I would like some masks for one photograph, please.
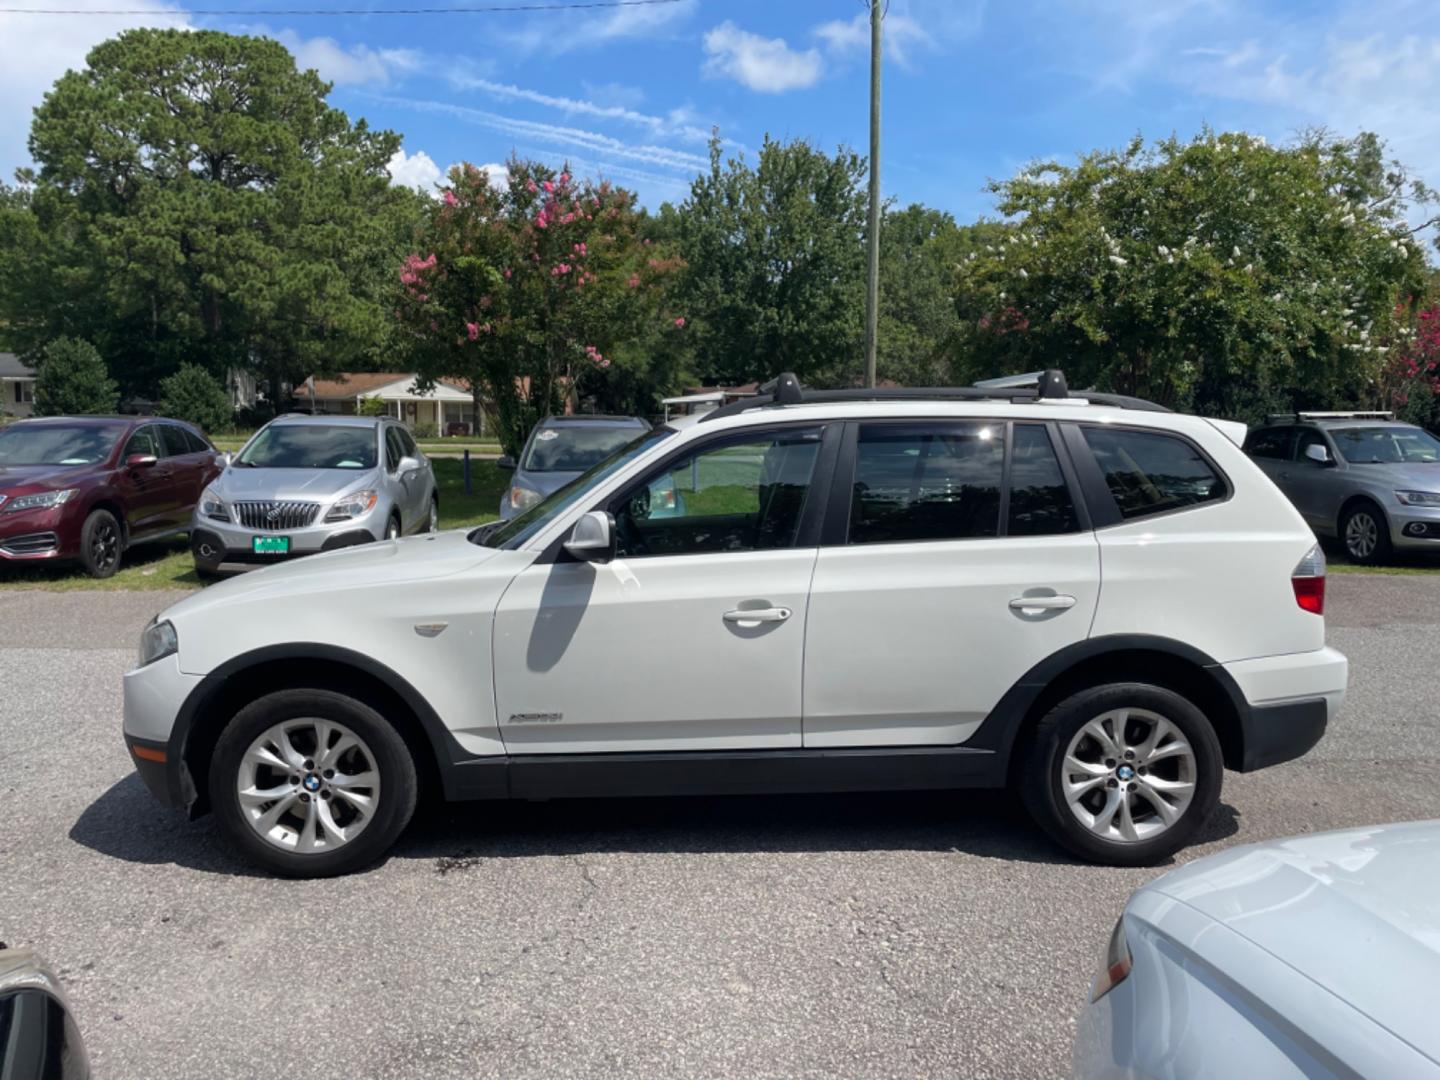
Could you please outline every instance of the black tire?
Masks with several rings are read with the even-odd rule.
[[[432,495],[426,523],[425,532],[430,533],[434,533],[439,531],[439,504],[438,495]]]
[[[386,533],[384,539],[389,540],[400,538],[403,534],[403,528],[401,520],[398,515],[392,515],[387,523]]]
[[[297,689],[274,692],[251,703],[232,718],[217,742],[209,768],[209,797],[218,822],[230,839],[252,862],[283,877],[318,878],[341,875],[369,866],[386,853],[409,823],[417,802],[417,774],[412,756],[402,735],[376,711],[351,697],[329,690]],[[246,819],[236,789],[244,756],[254,741],[272,727],[285,720],[313,718],[341,723],[367,744],[380,778],[378,804],[372,817],[358,835],[333,851],[305,854],[284,850],[259,835]]]
[[[1224,760],[1214,728],[1202,712],[1187,699],[1168,689],[1141,683],[1119,683],[1099,686],[1075,693],[1052,708],[1040,721],[1027,742],[1021,761],[1020,794],[1033,819],[1061,846],[1087,861],[1116,866],[1144,866],[1163,860],[1188,844],[1212,813],[1219,800]],[[1102,837],[1084,826],[1068,804],[1063,789],[1063,759],[1072,740],[1090,721],[1121,708],[1140,710],[1162,717],[1177,728],[1192,750],[1194,788],[1189,803],[1174,822],[1151,837],[1127,841]],[[1107,779],[1105,787],[1117,787],[1121,782]],[[1105,790],[1097,791],[1103,803]],[[1133,771],[1130,776],[1144,783]],[[1161,764],[1154,766],[1158,777]]]
[[[1362,500],[1346,508],[1339,524],[1339,538],[1347,556],[1352,562],[1362,565],[1376,565],[1388,562],[1392,555],[1392,544],[1389,533],[1389,524],[1380,508],[1368,500]]]
[[[96,509],[86,518],[81,531],[80,560],[89,577],[103,579],[113,576],[119,568],[124,547],[123,531],[116,517],[106,509]]]

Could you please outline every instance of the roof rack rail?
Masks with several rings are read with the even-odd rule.
[[[1166,407],[1136,397],[1091,391],[1069,392],[1063,373],[1056,368],[1046,371],[986,381],[969,387],[938,387],[920,388],[898,387],[825,390],[804,390],[794,373],[784,373],[761,386],[756,396],[738,400],[700,415],[700,423],[761,409],[801,404],[882,401],[902,402],[932,400],[1001,401],[1019,404],[1065,400],[1140,411],[1171,412]]]
[[[1396,418],[1393,411],[1381,410],[1349,410],[1327,411],[1302,410],[1295,412],[1266,414],[1265,423],[1270,424],[1311,420],[1333,420],[1356,419],[1392,421]]]

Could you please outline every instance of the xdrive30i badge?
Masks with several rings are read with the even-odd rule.
[[[557,723],[563,721],[563,713],[555,712],[512,713],[508,721],[513,724],[536,723]]]

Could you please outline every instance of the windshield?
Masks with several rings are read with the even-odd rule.
[[[514,548],[522,544],[589,491],[617,471],[675,432],[671,427],[660,427],[645,432],[528,510],[500,526],[483,526],[469,534],[472,541],[483,546]]]
[[[600,462],[632,440],[637,430],[635,426],[615,427],[585,426],[540,428],[534,435],[520,467],[529,472],[583,471]]]
[[[77,466],[95,464],[108,458],[124,428],[120,426],[74,425],[32,425],[19,424],[0,431],[0,465],[22,466],[35,465],[58,465]]]
[[[1394,463],[1434,463],[1440,460],[1440,441],[1421,428],[1401,427],[1358,427],[1354,428],[1334,429],[1330,432],[1343,459],[1349,464]]]
[[[375,428],[366,426],[307,424],[286,424],[265,428],[244,448],[235,460],[235,464],[244,467],[296,469],[331,469],[364,470],[373,468],[377,460],[377,441]]]

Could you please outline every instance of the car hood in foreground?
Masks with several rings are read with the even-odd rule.
[[[315,500],[331,498],[365,485],[376,486],[376,469],[287,469],[255,468],[231,464],[214,485],[221,497],[230,500]]]
[[[1146,887],[1192,907],[1234,931],[1326,989],[1433,1060],[1440,1061],[1440,1024],[1436,1024],[1436,988],[1440,986],[1440,822],[1420,822],[1319,834],[1240,848],[1198,861],[1164,876]]]

